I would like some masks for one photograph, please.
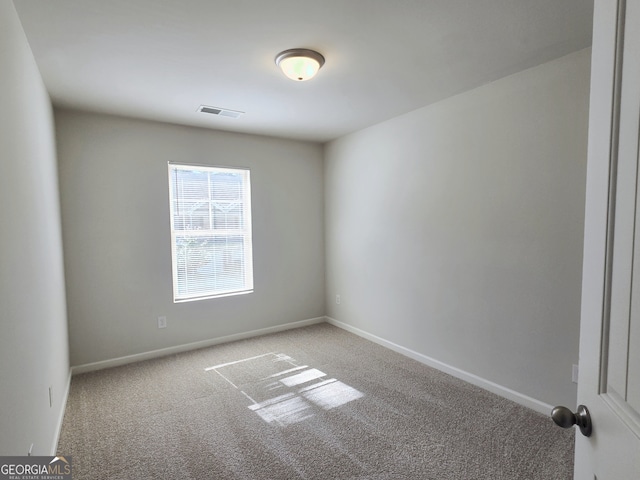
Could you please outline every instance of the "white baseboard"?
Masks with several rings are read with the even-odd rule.
[[[258,336],[302,327],[325,322],[325,316],[309,319],[255,330],[181,345],[175,346],[107,360],[80,365],[72,367],[72,374],[74,375],[123,365],[169,355],[211,346],[223,343],[245,339]]]
[[[61,432],[66,407],[69,394],[72,374],[71,369],[70,368],[68,375],[64,392],[61,399],[60,410],[58,414],[58,419],[56,427],[54,434],[53,444],[51,448],[51,456],[55,456],[57,452],[58,443]]]
[[[411,358],[429,366],[512,401],[545,415],[549,415],[553,407],[543,402],[465,371],[449,365],[427,356],[409,349],[357,328],[329,317],[326,317],[326,321],[331,324]]]
[[[553,407],[541,401],[445,363],[389,341],[360,329],[339,321],[330,317],[318,317],[296,322],[200,341],[102,361],[75,366],[71,368],[71,375],[79,374],[127,364],[229,342],[316,324],[326,322],[404,355],[417,361],[524,406],[547,416]],[[57,440],[62,423],[65,408],[61,410],[57,434],[53,452],[57,447]],[[69,392],[69,383],[64,399],[64,405]]]

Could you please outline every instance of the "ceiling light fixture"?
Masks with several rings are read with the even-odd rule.
[[[319,53],[313,50],[307,49],[297,48],[283,51],[276,56],[275,62],[282,70],[287,77],[295,81],[305,81],[310,79],[315,76],[318,71],[323,65],[325,61],[324,57]]]

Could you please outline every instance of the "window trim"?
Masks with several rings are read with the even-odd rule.
[[[227,297],[252,293],[254,285],[253,270],[252,206],[251,201],[251,192],[250,169],[246,167],[224,166],[190,163],[168,162],[168,184],[171,254],[173,303],[182,303],[201,300]],[[240,231],[232,230],[221,230],[217,232],[213,229],[207,230],[209,236],[218,236],[224,238],[231,236],[241,236],[245,239],[243,253],[244,283],[243,288],[210,292],[199,295],[195,294],[187,295],[178,293],[178,277],[177,246],[176,237],[185,231],[175,230],[174,215],[174,204],[175,199],[174,186],[172,180],[172,171],[177,170],[197,171],[197,169],[218,172],[243,173],[243,203],[244,207],[243,212],[243,227]]]

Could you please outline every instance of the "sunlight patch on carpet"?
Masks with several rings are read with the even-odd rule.
[[[320,410],[331,410],[363,397],[362,392],[334,378],[326,379],[327,375],[321,370],[304,365],[298,365],[295,359],[285,354],[272,352],[206,368],[206,372],[215,372],[241,393],[243,398],[248,399],[251,403],[248,408],[260,416],[265,422],[276,424],[283,427],[301,422],[312,417]]]

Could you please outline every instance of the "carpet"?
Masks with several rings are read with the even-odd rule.
[[[573,469],[573,431],[557,428],[548,417],[455,378],[329,324],[318,325],[262,336],[100,371],[73,376],[57,453],[73,457],[73,479],[247,479],[256,480],[326,479],[516,480],[571,480]]]

